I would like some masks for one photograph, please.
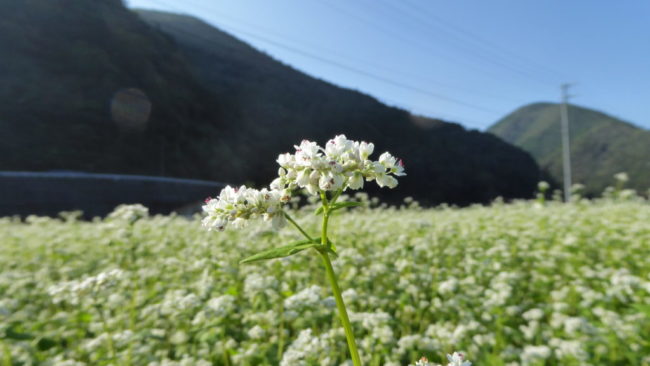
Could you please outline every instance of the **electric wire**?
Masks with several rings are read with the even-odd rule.
[[[287,51],[345,70],[354,73],[397,87],[444,101],[487,113],[501,115],[502,113],[498,111],[469,103],[437,93],[425,89],[368,72],[364,70],[331,59],[316,55],[257,34],[238,29],[234,27],[230,26],[235,32],[266,43]],[[205,38],[200,35],[191,33],[177,27],[167,24],[166,27],[176,30],[181,33],[190,33],[188,35],[201,38]],[[150,0],[153,2],[175,8],[179,11],[185,13],[185,11],[165,2],[158,0]],[[217,42],[212,43],[222,45]]]

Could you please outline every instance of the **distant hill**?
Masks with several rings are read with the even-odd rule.
[[[0,0],[0,81],[0,170],[69,170],[90,172],[143,174],[214,180],[234,184],[267,185],[277,172],[276,155],[291,150],[293,144],[307,137],[323,143],[335,134],[344,133],[351,138],[376,142],[378,152],[389,150],[405,160],[408,176],[400,181],[400,190],[382,191],[383,197],[396,201],[410,194],[424,203],[445,202],[463,204],[488,201],[498,196],[509,198],[531,196],[540,171],[529,154],[490,134],[465,130],[460,125],[411,115],[403,110],[391,108],[362,93],[341,88],[309,76],[279,62],[227,34],[196,19],[179,15],[141,11],[138,15],[124,7],[121,0],[86,1],[80,0],[36,1]]]
[[[486,133],[466,130],[457,124],[411,115],[406,111],[386,106],[375,99],[359,92],[339,87],[307,75],[274,59],[226,33],[198,19],[188,16],[148,10],[137,10],[138,14],[153,27],[167,33],[173,37],[193,68],[195,76],[226,105],[233,107],[238,118],[237,129],[240,133],[234,136],[239,153],[252,156],[247,161],[256,173],[246,172],[258,182],[275,173],[276,167],[268,162],[279,152],[289,151],[294,143],[308,137],[323,142],[334,134],[343,133],[354,139],[374,141],[380,151],[388,150],[405,159],[408,175],[395,193],[398,198],[410,193],[423,201],[432,203],[445,202],[464,203],[489,201],[500,194],[508,198],[529,196],[533,191],[540,174],[532,158],[523,152]]]
[[[600,194],[606,186],[613,184],[613,175],[619,172],[627,172],[630,178],[629,187],[645,192],[650,186],[650,132],[621,120],[598,111],[570,104],[569,110],[573,182],[585,184],[589,194]],[[542,168],[547,170],[558,182],[562,182],[561,138],[559,105],[552,103],[535,103],[520,108],[499,121],[488,131],[524,149],[532,154]]]
[[[78,170],[92,172],[112,172],[195,177],[208,168],[207,154],[201,149],[216,141],[205,139],[221,130],[225,119],[218,100],[193,77],[183,56],[168,37],[150,27],[122,5],[120,0],[88,1],[84,0],[26,1],[0,0],[0,86],[0,170]]]

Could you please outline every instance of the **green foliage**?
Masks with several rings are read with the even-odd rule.
[[[320,243],[316,243],[309,240],[301,240],[285,246],[274,247],[270,249],[265,250],[256,254],[246,258],[240,262],[241,264],[250,263],[258,261],[266,260],[285,257],[293,255],[298,253],[304,250],[320,245]]]
[[[406,365],[423,356],[439,364],[443,355],[461,349],[475,365],[539,364],[550,365],[649,365],[650,357],[650,205],[637,197],[572,203],[521,202],[464,208],[406,209],[352,208],[332,217],[331,234],[337,238],[339,256],[334,262],[364,365]],[[320,259],[310,255],[297,255],[251,265],[237,265],[243,256],[300,238],[292,227],[274,233],[255,226],[217,234],[200,229],[198,221],[179,217],[156,216],[135,221],[81,221],[32,217],[23,222],[8,218],[0,219],[0,294],[8,295],[0,298],[0,364],[39,364],[49,361],[73,365],[300,365],[337,366],[346,362],[346,343],[338,321],[331,321],[336,313]],[[291,214],[309,232],[318,232],[321,218],[313,216],[313,206]],[[120,275],[107,275],[118,268]]]
[[[597,195],[612,183],[614,173],[626,172],[630,175],[629,187],[643,193],[650,187],[650,171],[649,167],[650,145],[650,132],[603,113],[570,104],[569,110],[573,182],[585,184],[587,195]],[[491,127],[489,131],[531,153],[542,168],[547,170],[556,181],[562,182],[562,155],[559,105],[551,103],[537,103],[522,107],[504,118]]]

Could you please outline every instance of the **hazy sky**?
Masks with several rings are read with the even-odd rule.
[[[538,101],[559,101],[561,82],[574,82],[572,102],[600,110],[638,125],[650,127],[650,0],[607,1],[603,0],[455,0],[164,0],[126,0],[131,7],[151,8],[191,14],[235,35],[276,58],[315,77],[369,94],[389,104],[399,106],[419,114],[455,121],[474,128],[484,128],[523,104]]]

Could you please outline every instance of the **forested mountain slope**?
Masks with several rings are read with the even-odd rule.
[[[409,195],[426,203],[457,203],[486,202],[500,195],[507,198],[531,196],[540,173],[534,160],[525,152],[489,134],[467,130],[456,124],[411,115],[405,111],[384,105],[372,97],[319,80],[287,66],[227,34],[196,19],[180,15],[141,11],[137,15],[117,0],[93,1],[78,0],[36,1],[0,0],[0,50],[0,142],[0,170],[71,170],[92,172],[131,173],[207,179],[236,184],[267,185],[277,172],[276,157],[306,137],[323,143],[335,134],[346,133],[350,138],[375,142],[377,153],[388,150],[405,160],[408,176],[401,180],[400,190],[381,193],[396,200]]]
[[[571,153],[573,181],[585,184],[589,194],[599,194],[607,186],[613,184],[613,175],[619,172],[627,172],[630,178],[629,186],[643,193],[650,187],[650,132],[621,120],[598,111],[570,104],[568,111],[570,123]],[[491,127],[488,131],[530,152],[542,168],[546,169],[557,181],[562,182],[562,154],[559,105],[552,103],[535,103],[521,108],[508,115]]]

